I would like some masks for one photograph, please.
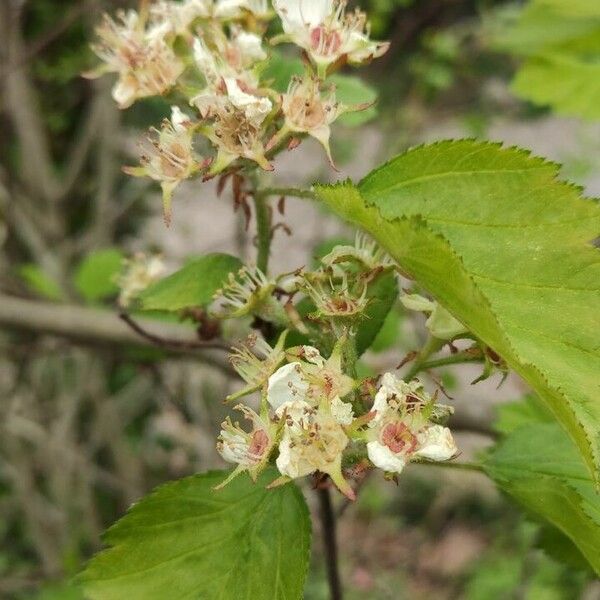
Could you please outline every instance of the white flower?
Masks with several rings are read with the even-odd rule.
[[[142,253],[137,253],[130,259],[124,261],[124,270],[117,279],[117,284],[120,288],[119,305],[123,307],[128,307],[135,298],[151,284],[158,280],[165,273],[165,266],[161,256],[157,255],[153,255],[147,256]]]
[[[161,95],[174,86],[184,69],[184,65],[164,38],[165,30],[155,28],[146,31],[145,23],[134,10],[119,12],[117,22],[106,14],[102,23],[95,30],[100,41],[91,47],[104,64],[86,76],[93,78],[108,72],[118,73],[118,79],[113,89],[113,97],[121,109],[129,107],[136,99],[156,95]]]
[[[434,400],[423,389],[418,380],[408,383],[396,378],[392,373],[387,373],[383,376],[381,385],[376,395],[372,410],[372,417],[368,424],[366,436],[368,456],[373,464],[387,472],[400,473],[408,462],[419,458],[438,461],[450,460],[457,452],[455,442],[449,429],[440,425],[432,423],[431,419],[441,413],[438,406],[447,414],[452,412],[451,408],[435,404]]]
[[[301,477],[318,471],[328,474],[340,490],[351,499],[355,497],[354,492],[342,475],[341,468],[342,454],[348,443],[349,439],[340,424],[335,421],[332,416],[321,410],[314,409],[307,403],[301,400],[294,400],[281,411],[281,417],[283,421],[283,433],[279,448],[279,455],[276,461],[277,468],[283,476],[293,478]]]
[[[242,412],[246,420],[250,421],[253,429],[248,433],[240,427],[239,423],[233,423],[229,417],[222,423],[222,427],[217,444],[217,450],[224,460],[239,465],[232,473],[217,489],[221,488],[243,471],[248,471],[254,481],[260,472],[266,465],[275,443],[276,431],[276,426],[267,420],[262,418],[251,409],[243,405],[238,405],[235,409]]]
[[[274,7],[282,21],[284,35],[275,38],[273,42],[290,41],[304,49],[318,67],[320,77],[325,74],[329,65],[343,59],[354,64],[360,64],[385,53],[389,47],[389,43],[373,42],[369,39],[366,15],[358,9],[350,13],[346,12],[346,0],[274,0]]]
[[[439,339],[446,340],[451,340],[468,332],[464,325],[451,315],[452,314],[438,303],[417,294],[405,294],[400,297],[401,303],[408,309],[430,314],[425,324],[431,335]]]
[[[178,108],[174,108],[172,114],[172,120],[164,119],[160,130],[151,130],[155,135],[154,139],[148,138],[149,145],[146,153],[141,156],[141,167],[123,167],[124,172],[135,177],[142,177],[147,176],[161,183],[163,194],[163,201],[165,222],[169,225],[171,218],[171,202],[173,191],[182,181],[191,177],[204,167],[206,162],[194,152],[192,124],[188,119]]]

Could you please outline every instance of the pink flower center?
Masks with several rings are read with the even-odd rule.
[[[254,431],[252,438],[249,448],[249,454],[254,457],[261,458],[264,453],[269,445],[269,438],[265,431],[261,429]]]
[[[404,423],[390,423],[383,428],[382,435],[382,442],[395,453],[411,454],[416,448],[417,444],[417,438],[408,428]]]
[[[311,30],[311,46],[314,51],[321,55],[330,56],[337,53],[342,43],[341,37],[337,31],[332,31],[327,29],[322,25]]]

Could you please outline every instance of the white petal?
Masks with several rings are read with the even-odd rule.
[[[372,410],[376,412],[375,416],[369,423],[369,427],[373,427],[380,422],[388,411],[389,410],[388,399],[395,394],[397,394],[397,379],[392,373],[385,373],[382,378],[381,384],[376,394],[373,405]]]
[[[341,425],[351,425],[354,416],[352,407],[350,403],[343,402],[337,395],[331,402],[331,414],[334,419]]]
[[[244,111],[246,117],[256,125],[260,125],[265,118],[272,109],[272,103],[268,98],[258,97],[244,92],[240,87],[236,79],[232,78],[225,78],[225,83],[227,88],[228,96],[234,106],[239,109]]]
[[[406,463],[405,459],[402,455],[393,453],[388,447],[376,441],[367,443],[367,449],[369,460],[377,467],[387,472],[401,473]]]
[[[292,445],[291,437],[285,432],[279,446],[279,455],[276,461],[276,466],[281,474],[292,478],[298,478],[309,474],[317,470],[311,464],[304,460],[301,454],[301,446],[296,445]]]
[[[312,346],[306,345],[302,347],[306,361],[315,365],[320,368],[324,368],[325,362],[318,349]]]
[[[333,0],[275,0],[273,4],[282,21],[283,28],[285,33],[292,34],[299,31],[307,29],[312,29],[322,24],[325,20],[333,11]]]
[[[242,31],[235,37],[235,42],[242,54],[243,58],[249,62],[255,62],[265,60],[267,55],[262,46],[262,41],[260,37],[254,34]]]
[[[448,460],[454,456],[457,452],[457,447],[449,428],[438,425],[432,425],[419,435],[419,450],[414,453],[415,456],[435,461],[443,461]]]
[[[178,133],[183,133],[186,129],[186,124],[191,123],[191,118],[186,114],[182,112],[178,106],[171,106],[171,120],[173,127]]]
[[[214,57],[200,38],[196,37],[193,43],[193,53],[194,59],[198,67],[208,82],[213,82],[218,76],[218,70]]]
[[[283,404],[297,400],[304,400],[309,388],[309,383],[302,377],[301,366],[299,362],[293,362],[280,367],[274,374],[270,376],[268,381],[267,400],[276,412]]]

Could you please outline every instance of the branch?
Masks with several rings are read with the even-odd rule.
[[[27,300],[0,294],[0,327],[67,338],[85,344],[148,348],[160,348],[172,354],[199,358],[205,362],[229,374],[233,372],[226,361],[222,360],[222,344],[219,345],[219,353],[215,352],[216,344],[198,347],[199,342],[190,329],[184,325],[159,322],[141,317],[135,324],[145,332],[144,336],[133,330],[116,315],[108,310],[69,305],[62,305],[41,301]],[[171,342],[172,345],[159,344],[151,338]]]
[[[316,490],[319,501],[319,510],[325,554],[327,573],[331,600],[342,600],[343,594],[339,572],[336,533],[336,520],[331,501],[330,491],[328,487],[323,487]]]

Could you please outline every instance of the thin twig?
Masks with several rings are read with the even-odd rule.
[[[336,534],[336,525],[335,516],[332,505],[329,488],[323,487],[316,490],[319,501],[319,513],[321,524],[326,563],[327,574],[331,600],[342,600],[343,596],[341,581],[339,573],[339,569]]]
[[[170,339],[150,332],[141,325],[126,312],[121,312],[118,317],[131,328],[136,333],[140,336],[158,347],[165,349],[190,351],[204,349],[216,349],[223,350],[227,352],[230,350],[230,346],[223,341],[219,340],[207,341],[195,340],[185,341],[178,339]]]

